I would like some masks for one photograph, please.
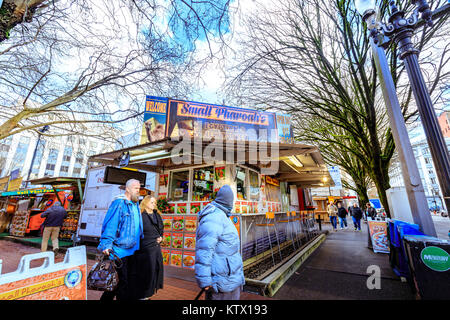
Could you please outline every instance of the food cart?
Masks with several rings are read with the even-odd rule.
[[[230,185],[235,195],[235,203],[231,218],[239,233],[246,277],[256,276],[254,270],[258,270],[256,277],[281,263],[318,234],[318,230],[314,225],[314,211],[309,187],[327,186],[333,183],[322,157],[316,146],[294,143],[289,116],[267,112],[156,97],[147,97],[141,144],[115,151],[91,156],[88,161],[117,166],[125,154],[129,155],[128,167],[157,173],[157,183],[155,193],[158,198],[158,205],[162,212],[165,231],[161,245],[166,268],[193,269],[195,264],[195,235],[199,211],[212,201],[220,187],[226,184]],[[261,129],[272,130],[272,135],[264,137]],[[218,157],[222,152],[223,160]],[[224,140],[219,139],[222,133]]]
[[[34,179],[27,182],[33,185],[43,185],[50,186],[54,196],[49,199],[47,204],[44,208],[40,207],[31,210],[32,215],[30,219],[30,223],[29,227],[30,231],[40,229],[41,225],[45,219],[40,217],[41,213],[53,205],[56,200],[60,202],[66,210],[68,214],[60,229],[59,238],[60,240],[71,241],[73,240],[73,236],[76,232],[80,213],[81,204],[83,200],[83,191],[86,179],[77,177],[43,177],[45,178]]]
[[[19,237],[32,236],[40,236],[41,232],[41,225],[46,219],[41,217],[41,213],[51,207],[57,200],[61,202],[64,207],[68,212],[68,217],[65,219],[59,235],[60,240],[71,240],[73,234],[76,230],[76,228],[82,196],[79,191],[84,184],[84,178],[77,178],[56,177],[52,178],[44,178],[27,181],[33,185],[45,185],[39,188],[33,188],[15,191],[3,192],[0,196],[5,199],[6,207],[5,212],[2,212],[4,222],[1,232],[9,231],[9,235]]]

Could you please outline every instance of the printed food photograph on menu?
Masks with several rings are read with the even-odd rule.
[[[190,268],[194,268],[195,262],[195,252],[188,252],[184,251],[183,254],[183,267]]]
[[[170,261],[170,250],[161,250],[163,258],[163,263],[164,265],[168,265]]]
[[[172,236],[172,248],[179,249],[181,249],[183,245],[183,234],[179,233],[173,233]]]
[[[173,231],[182,231],[184,228],[184,217],[173,217],[172,228]]]
[[[161,247],[165,247],[168,248],[171,246],[171,240],[172,238],[171,233],[164,233],[162,238],[163,238],[160,244]]]
[[[168,231],[172,230],[172,219],[174,218],[170,217],[164,217],[163,215],[163,221],[164,231]]]
[[[182,265],[182,252],[177,250],[172,250],[171,253],[171,257],[170,255],[171,261],[171,265],[174,266],[181,267]]]
[[[185,217],[185,231],[191,232],[195,232],[197,227],[197,217]]]
[[[196,242],[195,238],[195,234],[185,234],[184,237],[184,244],[183,248],[186,249],[191,249],[191,250],[195,249]]]

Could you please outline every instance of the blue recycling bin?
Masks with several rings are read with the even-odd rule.
[[[415,235],[423,235],[423,233],[419,231],[419,225],[410,223],[403,221],[394,219],[389,221],[388,226],[389,232],[390,250],[390,254],[389,258],[390,264],[393,270],[397,276],[407,278],[409,281],[411,277],[406,253],[403,244],[402,240],[404,236],[408,234]]]

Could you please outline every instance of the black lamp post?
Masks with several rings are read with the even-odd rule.
[[[28,186],[29,181],[33,166],[37,150],[40,143],[41,134],[49,130],[49,126],[47,125],[44,126],[44,127],[39,130],[38,131],[38,138],[35,149],[33,155],[29,171],[28,172],[27,180],[26,183],[25,188],[29,187]]]
[[[433,26],[432,15],[433,15],[426,0],[411,0],[416,8],[410,17],[405,18],[405,13],[397,8],[394,1],[390,1],[391,15],[388,20],[388,24],[377,22],[375,18],[375,10],[366,10],[363,15],[363,19],[367,24],[374,42],[383,47],[386,43],[379,41],[379,36],[384,36],[395,42],[399,48],[398,55],[404,62],[418,109],[430,149],[434,165],[436,169],[438,178],[443,194],[447,210],[450,210],[450,156],[441,131],[433,105],[418,62],[419,49],[414,48],[411,39],[415,28],[425,23],[429,26]],[[442,9],[448,9],[448,4],[441,8]],[[422,21],[419,20],[419,14],[421,14]]]

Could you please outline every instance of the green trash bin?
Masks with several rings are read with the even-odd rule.
[[[450,299],[450,241],[428,236],[420,235],[405,235],[403,240],[408,260],[410,270],[416,290],[420,297],[427,300],[432,299]]]

